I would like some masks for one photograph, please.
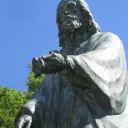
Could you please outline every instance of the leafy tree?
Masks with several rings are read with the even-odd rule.
[[[12,89],[10,89],[6,87],[4,88],[0,86],[0,128],[13,128],[14,126],[14,119],[17,113],[23,104],[27,101],[25,97],[24,97],[22,92],[21,91],[17,91]]]
[[[27,91],[24,92],[15,90],[14,89],[10,89],[6,87],[4,89],[1,85],[0,88],[0,128],[14,128],[14,120],[18,112],[25,102],[27,102],[27,101],[37,89],[38,89],[42,82],[44,77],[44,75],[39,76],[41,77],[35,78],[34,79],[34,74],[31,70],[31,62],[28,67],[29,67],[30,71],[30,72],[26,81]]]
[[[37,78],[35,78],[35,75],[32,71],[32,63],[30,62],[28,66],[28,67],[30,70],[28,77],[26,80],[26,84],[25,84],[27,87],[27,91],[25,92],[26,98],[27,99],[29,99],[32,95],[33,93],[37,91],[37,90],[40,86],[41,85],[44,78],[44,75],[43,74]]]
[[[28,89],[28,92],[35,92],[40,86],[41,85],[44,78],[44,75],[43,74],[37,78],[33,77],[36,75],[31,71],[29,74],[29,75],[26,81],[26,86],[28,87],[27,91]]]

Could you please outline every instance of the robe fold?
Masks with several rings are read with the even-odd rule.
[[[128,128],[128,122],[127,124],[128,116],[128,104],[127,99],[128,89],[127,68],[125,54],[122,42],[117,36],[111,33],[102,33],[100,32],[95,34],[89,39],[81,44],[75,51],[74,55],[67,55],[66,62],[67,60],[67,67],[61,72],[57,74],[50,74],[45,76],[42,86],[40,88],[24,106],[28,108],[32,111],[36,108],[36,112],[32,113],[37,113],[38,120],[42,122],[38,128],[99,128]]]

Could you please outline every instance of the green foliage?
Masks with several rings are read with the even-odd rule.
[[[30,72],[26,81],[26,85],[28,88],[27,89],[29,93],[32,93],[36,91],[40,86],[41,85],[44,78],[44,75],[43,74],[37,78],[33,77],[36,75],[32,72],[32,62],[30,62],[28,66],[28,67],[30,70]],[[28,96],[31,95],[27,93]]]
[[[28,91],[31,92],[35,92],[40,86],[41,85],[44,78],[44,77],[43,73],[40,77],[36,78],[34,78],[35,74],[31,71],[29,74],[29,75],[26,81],[26,86],[28,87]]]
[[[27,101],[25,97],[24,97],[22,92],[20,91],[13,90],[6,87],[7,88],[4,88],[0,86],[0,128],[13,128],[14,126],[14,120],[16,115],[20,109],[23,104]]]
[[[28,98],[29,100],[30,98],[34,92],[38,89],[42,82],[44,77],[44,75],[39,76],[41,77],[35,78],[34,79],[34,74],[31,70],[32,65],[31,64],[30,62],[28,67],[30,70],[30,72],[26,81],[26,86],[28,87],[27,91],[24,92],[15,90],[14,89],[10,89],[6,87],[4,89],[1,85],[0,88],[0,128],[14,128],[14,121],[16,116],[18,112],[25,102],[27,102]]]

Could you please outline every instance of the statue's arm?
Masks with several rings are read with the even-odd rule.
[[[22,126],[23,127],[27,121],[28,123],[29,121],[30,126],[32,122],[32,126],[37,127],[39,126],[39,123],[38,125],[37,123],[41,122],[40,126],[41,125],[43,124],[43,117],[42,119],[43,113],[45,111],[43,111],[46,104],[45,103],[45,96],[44,98],[42,91],[43,93],[44,87],[46,85],[42,84],[39,89],[35,92],[31,98],[20,110],[17,115],[15,119],[15,127],[18,128]]]
[[[39,89],[39,90],[36,91],[31,98],[23,107],[26,108],[30,110],[32,114],[34,114],[38,111],[43,109],[44,108],[45,100],[45,96],[44,98],[43,94],[39,93],[42,92],[43,86],[42,84],[40,88]]]
[[[66,67],[59,73],[61,74],[72,80],[74,77],[74,82],[76,78],[77,82],[79,78],[83,80],[84,79],[87,83],[87,80],[91,82],[93,82],[89,80],[93,78],[97,81],[96,79],[100,79],[100,78],[106,81],[110,82],[112,79],[113,78],[109,76],[114,76],[113,79],[113,80],[117,78],[118,78],[118,76],[115,71],[118,69],[120,71],[121,68],[120,67],[119,58],[124,55],[122,48],[123,50],[123,46],[122,43],[118,37],[113,34],[109,33],[104,33],[106,34],[103,34],[97,43],[94,49],[88,52],[83,52],[82,54],[76,55],[68,55],[66,59]]]
[[[99,37],[97,42],[90,42],[95,45],[90,47],[91,50],[87,52],[84,52],[85,46],[83,46],[83,52],[81,51],[82,54],[76,55],[64,55],[60,53],[53,52],[50,54],[46,56],[42,56],[41,58],[37,59],[34,58],[32,62],[33,66],[33,72],[36,74],[42,74],[40,73],[49,74],[59,73],[62,75],[66,76],[66,77],[74,82],[76,82],[79,84],[85,83],[85,80],[87,83],[87,80],[93,82],[89,79],[93,79],[90,77],[92,77],[97,81],[96,79],[102,79],[105,81],[111,82],[112,79],[113,81],[113,77],[112,77],[110,78],[111,75],[115,77],[114,78],[115,80],[117,75],[116,75],[115,71],[117,68],[121,69],[119,66],[119,58],[124,54],[122,50],[123,48],[122,44],[119,38],[113,34],[111,33],[104,33]],[[78,80],[79,78],[79,82]]]

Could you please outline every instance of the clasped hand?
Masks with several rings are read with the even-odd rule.
[[[50,51],[50,54],[49,54],[45,56],[43,56],[39,58],[34,57],[32,61],[32,71],[37,75],[39,75],[43,73],[44,74],[51,74],[56,73],[61,71],[65,68],[66,64],[64,56],[62,54],[61,55],[59,51]]]

